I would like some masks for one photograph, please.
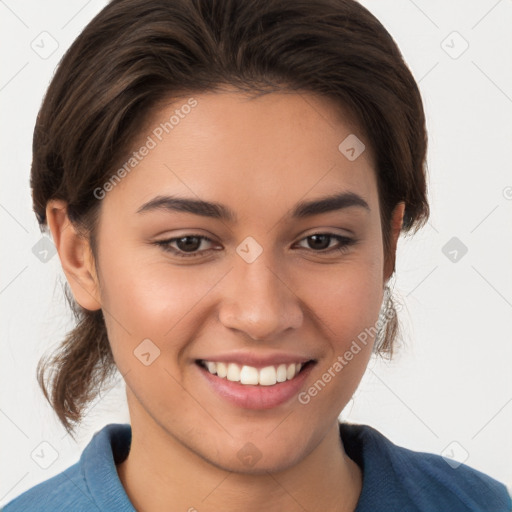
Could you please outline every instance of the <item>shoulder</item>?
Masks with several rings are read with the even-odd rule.
[[[104,510],[134,510],[125,493],[117,474],[116,463],[124,458],[128,453],[131,437],[131,427],[127,424],[109,424],[94,434],[92,438],[81,454],[80,460],[60,473],[38,484],[24,492],[1,508],[0,512],[19,512],[23,511],[40,512],[67,512],[71,510],[75,512],[86,512]]]
[[[3,507],[0,512],[34,511],[32,512],[47,511],[62,512],[72,510],[82,511],[89,510],[94,510],[94,505],[91,505],[92,498],[80,473],[80,466],[78,461],[77,463],[51,478],[40,483],[29,489]]]
[[[358,512],[370,510],[379,503],[379,510],[392,510],[397,507],[423,511],[446,510],[474,512],[478,511],[511,512],[512,502],[505,486],[496,480],[466,465],[451,465],[440,455],[414,451],[396,445],[376,430],[366,425],[340,424],[340,434],[348,455],[356,461],[363,469],[363,485]]]

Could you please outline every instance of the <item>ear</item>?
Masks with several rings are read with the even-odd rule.
[[[392,212],[391,221],[391,235],[389,255],[385,255],[384,276],[384,282],[387,282],[395,270],[396,252],[397,244],[402,226],[405,207],[405,202],[402,201],[397,204]]]
[[[75,299],[82,308],[93,311],[101,308],[99,290],[99,285],[94,265],[94,261],[88,240],[78,234],[78,232],[68,218],[66,201],[58,200],[49,200],[46,209],[47,222],[51,232],[54,243],[58,252],[62,267]]]

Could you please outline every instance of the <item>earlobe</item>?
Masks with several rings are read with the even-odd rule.
[[[385,258],[386,262],[384,270],[384,280],[386,283],[395,270],[396,253],[397,243],[402,227],[405,208],[405,202],[402,201],[397,204],[392,212],[391,221],[391,238],[390,242],[389,255]]]
[[[101,308],[98,279],[95,270],[94,261],[88,240],[81,236],[68,218],[66,202],[61,200],[50,200],[47,205],[46,210],[47,221],[66,277],[75,299],[83,308],[93,311]]]

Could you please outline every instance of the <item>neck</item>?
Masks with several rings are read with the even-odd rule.
[[[362,474],[360,468],[346,455],[340,438],[337,420],[311,453],[287,469],[279,471],[266,471],[257,474],[232,472],[216,466],[194,452],[156,424],[138,423],[132,419],[132,441],[128,457],[117,466],[118,475],[134,507],[140,512],[156,512],[174,510],[206,512],[222,510],[226,512],[244,511],[249,512],[265,510],[271,512],[285,510],[295,512],[332,510],[342,512],[355,510],[362,485]]]

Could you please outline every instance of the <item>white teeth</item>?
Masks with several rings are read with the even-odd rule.
[[[227,369],[227,379],[231,381],[236,382],[240,381],[240,376],[241,372],[240,368],[237,364],[233,363],[229,363]]]
[[[276,375],[276,370],[274,366],[269,366],[261,369],[259,373],[259,384],[262,385],[268,386],[276,384],[277,380]]]
[[[276,378],[277,382],[282,382],[286,381],[287,377],[287,368],[285,364],[282,364],[278,366],[276,374]]]
[[[244,365],[240,373],[240,382],[243,384],[247,384],[256,385],[259,383],[259,379],[258,372],[256,368]]]
[[[216,371],[218,376],[224,378],[227,376],[227,368],[226,364],[219,362],[217,363],[216,364]],[[213,373],[209,368],[210,373]]]
[[[206,362],[207,367],[210,373],[216,373],[217,369],[217,366],[215,362],[208,362],[210,361]]]
[[[235,363],[225,363],[219,362],[203,361],[208,370],[212,374],[217,374],[218,377],[225,378],[233,382],[239,382],[245,385],[255,385],[270,386],[293,379],[299,372],[302,367],[302,363],[281,364],[277,366],[269,366],[259,369],[245,365],[241,367]]]

